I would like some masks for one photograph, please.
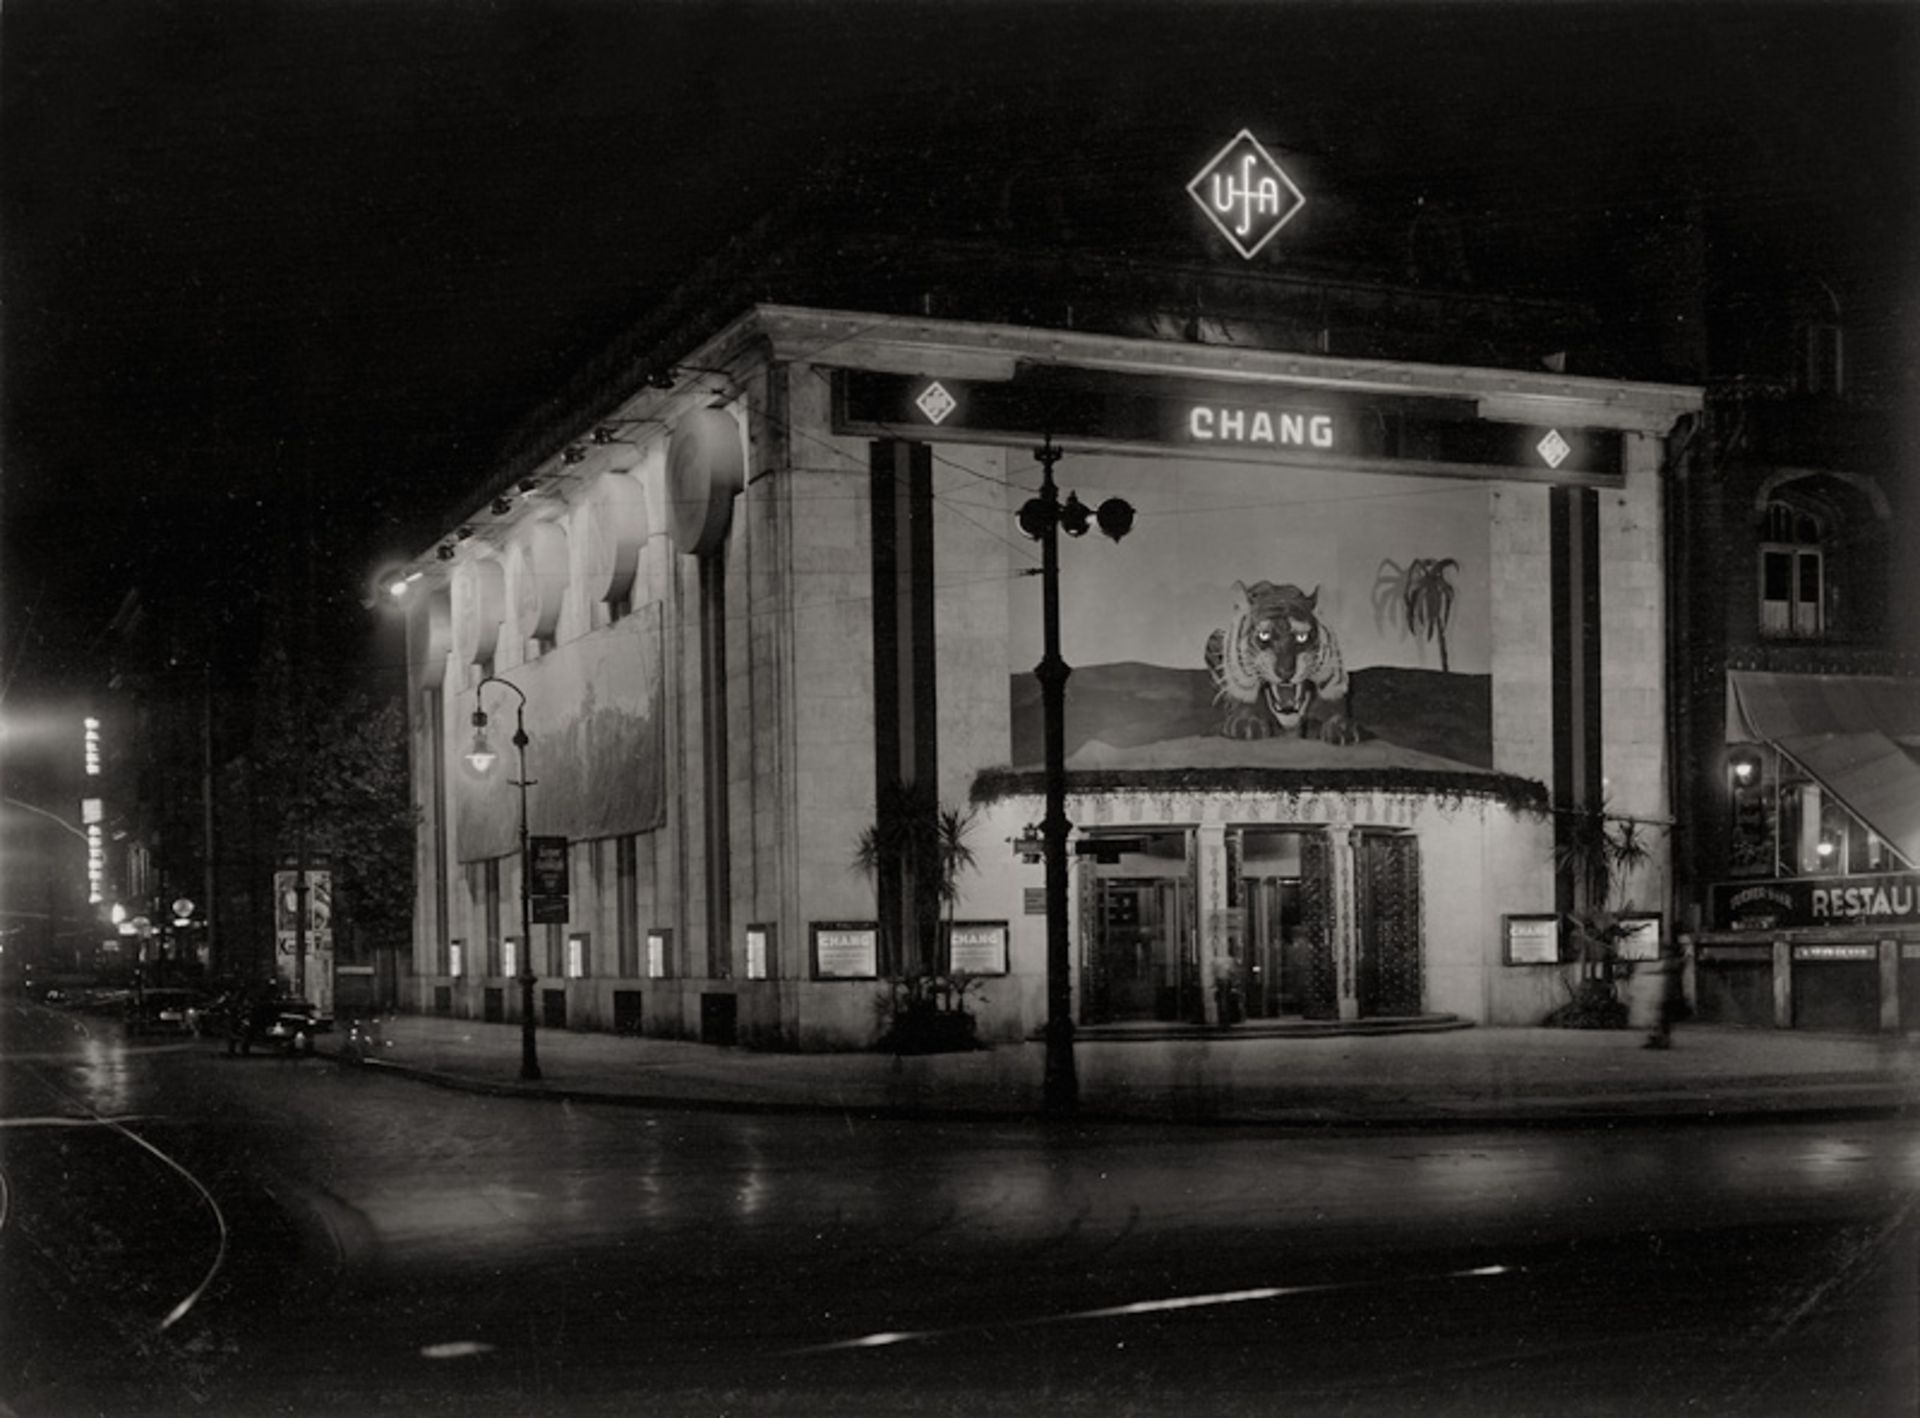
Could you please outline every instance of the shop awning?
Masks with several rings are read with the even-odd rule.
[[[1903,747],[1879,732],[1795,736],[1775,741],[1778,747],[1910,862],[1920,861],[1920,767]]]
[[[1908,748],[1920,748],[1920,687],[1914,680],[1889,677],[1730,671],[1727,677],[1727,742],[1781,742],[1794,737],[1874,732]]]
[[[1885,677],[1730,671],[1727,678],[1727,743],[1770,743],[1784,753],[1911,863],[1920,861],[1920,688],[1913,680]]]

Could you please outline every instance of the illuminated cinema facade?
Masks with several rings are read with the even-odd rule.
[[[531,962],[543,1024],[793,1049],[872,1045],[889,976],[907,968],[975,977],[969,1003],[987,1040],[1028,1038],[1046,1018],[1045,894],[1034,834],[1044,810],[1039,556],[1016,522],[1051,445],[1062,497],[1134,508],[1129,535],[1063,540],[1061,562],[1073,1014],[1081,1026],[1435,1017],[1531,1025],[1566,998],[1573,948],[1553,920],[1587,903],[1554,848],[1582,812],[1646,823],[1650,854],[1620,886],[1659,934],[1667,895],[1668,764],[1664,467],[1670,434],[1699,404],[1691,388],[1441,364],[1352,359],[1003,323],[758,303],[676,358],[671,379],[637,367],[560,437],[483,488],[476,512],[410,565],[409,673],[420,824],[414,1006],[467,1017],[517,1018],[517,977]],[[525,695],[529,831],[565,841],[566,893],[522,941],[515,773],[476,774],[463,760],[479,703],[503,753],[516,704],[488,675]],[[970,818],[952,897],[861,847],[945,811]]]

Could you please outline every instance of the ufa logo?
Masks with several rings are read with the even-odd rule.
[[[1248,130],[1243,129],[1187,184],[1190,195],[1243,258],[1252,259],[1304,205],[1305,198],[1295,183]]]

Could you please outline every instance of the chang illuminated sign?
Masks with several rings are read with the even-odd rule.
[[[1188,184],[1189,195],[1244,259],[1251,259],[1303,208],[1305,199],[1299,188],[1247,129],[1242,129]]]
[[[1483,416],[1475,397],[1327,387],[1277,380],[1268,385],[1192,380],[1147,380],[1115,372],[1023,367],[1009,380],[976,380],[855,370],[834,372],[834,432],[859,437],[927,437],[937,416],[941,440],[1032,445],[1043,438],[1104,446],[1178,450],[1226,460],[1359,462],[1554,482],[1616,484],[1624,480],[1623,435],[1618,429],[1508,422]]]
[[[1197,443],[1217,443],[1250,446],[1332,449],[1335,445],[1335,424],[1330,414],[1196,403],[1186,411],[1185,426],[1187,437]]]

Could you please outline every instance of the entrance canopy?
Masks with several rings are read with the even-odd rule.
[[[1920,860],[1920,766],[1914,759],[1920,748],[1920,692],[1912,682],[1890,678],[1777,674],[1733,670],[1728,677],[1728,742],[1769,742],[1781,750],[1910,862]]]

